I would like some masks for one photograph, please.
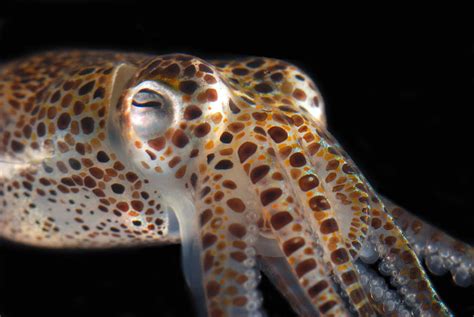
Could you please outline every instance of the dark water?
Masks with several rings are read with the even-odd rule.
[[[380,192],[464,241],[473,243],[474,209],[472,203],[473,180],[472,139],[472,72],[468,68],[473,58],[472,37],[456,38],[442,27],[426,27],[390,32],[381,29],[380,23],[360,28],[358,16],[339,29],[340,24],[333,20],[318,24],[318,15],[290,20],[281,18],[281,14],[268,14],[264,24],[247,15],[247,10],[235,18],[229,17],[225,9],[199,14],[191,10],[188,17],[177,11],[171,13],[155,8],[150,17],[141,15],[150,8],[138,5],[117,15],[111,1],[92,4],[76,3],[70,6],[37,3],[34,7],[0,5],[0,61],[44,49],[69,47],[106,48],[157,53],[186,52],[205,58],[210,57],[253,55],[286,59],[302,67],[314,78],[321,89],[326,102],[330,129],[352,156]],[[76,253],[44,251],[0,245],[0,316],[115,316],[119,317],[166,316],[192,316],[192,304],[179,267],[179,246],[108,252]],[[433,279],[441,296],[456,315],[471,316],[474,312],[474,290],[457,288],[448,277]],[[262,287],[269,316],[292,316],[291,310],[264,278]],[[207,18],[210,25],[191,25]],[[245,20],[256,28],[242,28]]]

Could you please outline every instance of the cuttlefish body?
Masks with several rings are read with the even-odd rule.
[[[424,258],[429,269],[437,275],[450,270],[457,285],[469,286],[473,275],[473,249],[434,228],[377,194],[344,151],[327,130],[322,99],[314,83],[298,68],[282,61],[265,58],[207,62],[192,56],[180,54],[157,56],[96,51],[70,51],[45,53],[5,64],[0,70],[0,236],[16,242],[49,248],[104,248],[135,245],[181,243],[185,276],[196,299],[198,312],[208,316],[259,316],[263,314],[258,286],[260,270],[264,272],[288,300],[297,313],[304,316],[395,315],[448,316],[450,312],[438,297],[420,263]],[[390,283],[380,276],[390,276]]]

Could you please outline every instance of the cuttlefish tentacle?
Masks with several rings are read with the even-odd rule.
[[[303,287],[294,287],[300,284],[297,275],[295,275],[294,271],[290,266],[286,258],[280,250],[280,256],[274,256],[260,255],[258,256],[259,266],[266,276],[279,291],[288,301],[290,305],[297,314],[304,317],[317,316],[320,314],[319,310],[309,297],[306,291]]]
[[[404,311],[404,307],[396,307],[397,301],[391,296],[400,295],[405,299],[407,311],[414,312],[418,309],[449,315],[449,311],[440,300],[430,283],[418,261],[410,262],[413,253],[405,237],[389,215],[386,208],[373,189],[370,184],[359,170],[356,165],[330,133],[323,128],[312,123],[312,131],[315,131],[316,137],[323,136],[324,144],[331,144],[330,153],[338,154],[340,159],[346,161],[344,168],[353,178],[355,186],[362,194],[363,202],[369,201],[370,205],[368,209],[370,215],[364,215],[359,222],[362,226],[360,231],[356,235],[362,246],[356,253],[351,253],[356,260],[360,255],[365,263],[374,263],[381,258],[379,269],[383,276],[389,273],[385,269],[392,267],[390,273],[395,275],[392,279],[392,285],[397,287],[398,293],[396,294],[388,288],[383,289],[376,283],[380,281],[375,279],[371,289],[365,283],[364,288],[371,298],[373,304],[377,309],[385,314],[393,313],[397,309],[399,313]],[[419,295],[415,301],[410,297],[407,301],[408,286],[401,288],[410,278],[419,291],[425,295]],[[398,253],[404,254],[406,261],[405,265],[398,263],[402,268],[395,267],[391,263]],[[367,280],[367,276],[371,276],[369,268],[363,268],[363,263],[358,263],[357,267],[360,275]],[[430,300],[422,300],[423,296]],[[319,146],[316,151],[320,152]],[[371,226],[366,226],[367,222]]]
[[[347,248],[345,238],[338,224],[336,213],[329,196],[327,190],[319,180],[320,176],[303,151],[300,151],[301,147],[297,142],[298,134],[294,132],[284,120],[284,114],[273,112],[273,121],[266,121],[265,128],[269,136],[269,140],[281,165],[290,182],[295,182],[293,187],[298,200],[301,204],[304,217],[310,224],[315,235],[319,236],[326,260],[330,265],[339,282],[344,285],[344,289],[357,312],[362,316],[369,316],[375,314],[359,281]]]
[[[451,316],[451,314],[445,305],[441,301],[426,275],[415,253],[411,248],[407,240],[400,229],[393,221],[392,217],[388,214],[386,209],[381,200],[369,189],[371,206],[371,235],[368,242],[380,260],[378,270],[383,275],[391,277],[391,283],[398,291],[402,296],[406,305],[417,314],[422,313],[429,314],[433,314],[437,316]]]
[[[209,150],[203,150],[198,158],[197,174],[191,176],[191,184],[195,190],[195,203],[196,213],[195,218],[198,234],[200,253],[195,255],[200,257],[202,278],[206,302],[205,303],[209,316],[260,316],[261,297],[257,289],[260,274],[256,267],[256,252],[255,245],[258,233],[257,220],[257,206],[247,198],[251,195],[249,188],[249,181],[241,168],[236,163],[236,154],[230,147],[222,146]]]
[[[452,274],[453,280],[459,286],[467,287],[473,283],[474,279],[474,248],[452,237],[407,211],[407,210],[395,204],[388,199],[382,197],[383,203],[395,222],[404,233],[420,260],[424,260],[428,268],[433,274],[442,275],[449,271]]]
[[[364,185],[364,181],[361,177],[355,165],[332,137],[322,126],[318,126],[309,120],[303,120],[300,115],[294,115],[290,118],[298,128],[299,137],[298,140],[302,147],[307,149],[307,155],[313,167],[316,171],[328,193],[329,198],[333,208],[337,210],[337,219],[346,240],[346,245],[353,259],[357,258],[361,248],[367,239],[369,229],[370,209],[368,202],[369,198]]]
[[[287,185],[289,175],[282,171],[274,157],[276,148],[269,147],[265,131],[257,128],[257,132],[251,132],[253,142],[242,142],[238,150],[239,159],[254,185],[262,207],[263,223],[269,223],[272,233],[291,270],[292,275],[298,282],[299,288],[303,289],[306,300],[310,301],[317,313],[322,315],[343,316],[349,315],[344,303],[336,291],[334,283],[328,273],[329,271],[321,254],[317,254],[317,249],[322,250],[302,210],[301,205],[291,187]]]

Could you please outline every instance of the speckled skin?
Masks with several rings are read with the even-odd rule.
[[[314,84],[299,68],[281,61],[265,58],[207,62],[192,56],[180,54],[157,56],[108,52],[69,51],[40,54],[4,65],[0,70],[0,235],[13,241],[43,247],[66,248],[102,248],[151,244],[182,243],[184,272],[196,298],[198,311],[207,316],[257,316],[262,314],[257,287],[260,269],[266,273],[299,314],[304,316],[389,315],[421,315],[446,316],[450,314],[433,289],[419,261],[424,257],[433,273],[453,272],[455,283],[465,286],[470,284],[473,273],[473,248],[447,236],[377,195],[344,151],[327,131],[322,97]],[[392,277],[392,289],[366,264],[380,261],[379,271]]]

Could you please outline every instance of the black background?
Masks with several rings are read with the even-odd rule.
[[[111,2],[87,3],[78,2],[67,6],[37,2],[33,7],[20,2],[15,5],[0,4],[0,62],[39,50],[61,48],[104,48],[155,53],[182,52],[194,54],[202,58],[249,55],[273,57],[288,60],[300,66],[315,79],[325,98],[330,129],[380,192],[455,236],[472,244],[474,219],[472,200],[473,163],[472,158],[472,71],[473,47],[472,34],[462,35],[456,30],[446,28],[447,22],[437,20],[427,23],[417,17],[415,25],[403,30],[406,21],[402,16],[387,24],[395,27],[386,29],[383,23],[385,16],[373,22],[356,14],[322,21],[322,12],[299,10],[287,12],[282,8],[274,13],[251,14],[251,6],[234,10],[223,7],[206,7],[207,11],[156,8],[145,5],[123,8]],[[192,303],[180,269],[179,246],[83,253],[39,250],[15,246],[2,242],[0,246],[0,316],[192,316]],[[456,287],[447,276],[433,279],[440,295],[457,315],[470,316],[474,313],[474,290]],[[269,316],[292,316],[291,310],[265,278],[262,287]],[[117,14],[116,9],[127,9]]]

